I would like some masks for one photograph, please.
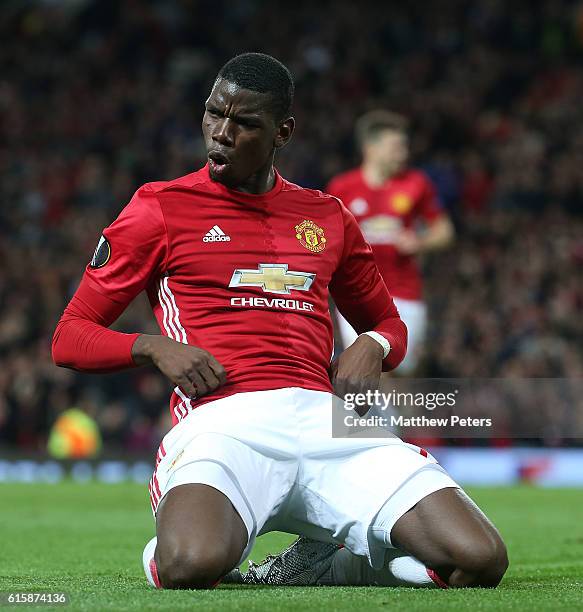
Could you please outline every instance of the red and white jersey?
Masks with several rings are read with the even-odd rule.
[[[374,258],[353,217],[336,198],[318,191],[304,189],[277,176],[274,187],[268,193],[253,195],[232,190],[210,179],[207,166],[199,171],[173,181],[149,183],[138,190],[114,223],[104,230],[98,261],[88,265],[82,283],[88,283],[91,289],[121,305],[127,305],[141,290],[146,290],[161,332],[177,341],[207,349],[227,370],[227,384],[201,399],[198,404],[240,392],[292,387],[331,391],[328,371],[333,345],[332,327],[328,307],[329,291],[357,329],[365,331],[384,321],[377,331],[385,332],[394,348],[384,364],[388,368],[394,367],[403,359],[407,334],[374,262]],[[174,423],[184,417],[197,402],[176,388],[171,403]],[[76,356],[68,367],[83,368]]]
[[[327,192],[341,199],[346,207],[352,212],[360,226],[365,238],[372,247],[378,267],[392,296],[405,299],[420,300],[422,296],[421,278],[417,263],[414,256],[399,254],[394,245],[395,236],[405,228],[412,228],[420,220],[430,224],[443,213],[434,188],[428,177],[420,171],[408,169],[391,178],[378,188],[372,188],[365,181],[361,169],[357,168],[339,175],[332,179],[327,187]]]

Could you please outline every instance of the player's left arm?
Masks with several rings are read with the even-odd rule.
[[[424,177],[423,192],[415,211],[416,217],[424,222],[423,230],[406,229],[397,236],[395,246],[399,252],[405,255],[411,255],[444,249],[451,245],[455,237],[455,229],[449,217],[443,210],[434,187],[429,178]]]
[[[342,314],[360,335],[355,342],[338,357],[331,365],[331,377],[336,393],[340,396],[349,391],[356,391],[365,387],[374,388],[378,386],[381,372],[391,370],[398,366],[405,356],[407,344],[407,330],[396,308],[376,265],[371,248],[365,240],[355,219],[345,207],[341,206],[344,234],[344,245],[342,257],[329,285],[329,289],[337,307]],[[375,332],[376,338],[364,333]]]

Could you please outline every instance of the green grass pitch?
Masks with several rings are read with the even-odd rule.
[[[239,587],[225,585],[211,591],[158,591],[147,586],[141,567],[141,555],[144,544],[154,533],[146,486],[128,485],[75,484],[67,482],[55,485],[0,484],[0,591],[67,591],[72,601],[65,610],[240,610],[244,611],[385,609],[414,611],[453,610],[583,610],[583,491],[572,489],[540,489],[527,487],[471,489],[470,494],[499,527],[508,545],[511,566],[501,586],[495,590],[425,590],[364,587],[357,588]],[[290,535],[273,533],[259,539],[251,558],[258,560],[268,553],[277,551],[293,539]]]

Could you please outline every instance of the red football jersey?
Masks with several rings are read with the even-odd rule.
[[[361,169],[357,168],[339,175],[331,180],[326,191],[341,199],[357,220],[366,239],[372,247],[377,264],[392,296],[419,301],[422,297],[421,276],[414,256],[399,254],[393,245],[395,237],[402,229],[414,227],[415,223],[420,220],[430,223],[442,214],[441,208],[432,183],[424,173],[409,168],[386,181],[381,187],[372,188],[365,182]]]
[[[55,334],[53,353],[58,363],[91,372],[128,367],[129,353],[136,336],[104,329],[136,295],[145,289],[162,333],[177,341],[207,349],[227,370],[227,384],[196,402],[176,387],[170,404],[174,423],[184,417],[193,406],[235,393],[289,387],[331,391],[328,369],[333,348],[332,327],[328,307],[329,291],[349,321],[360,331],[374,329],[384,334],[393,347],[384,363],[385,369],[396,367],[406,352],[406,332],[355,219],[337,199],[321,192],[301,188],[277,176],[273,189],[258,196],[235,191],[211,180],[206,167],[174,181],[150,183],[139,189],[114,223],[105,229],[92,264],[88,265],[79,289],[64,314]],[[118,354],[108,348],[117,343],[124,346]]]

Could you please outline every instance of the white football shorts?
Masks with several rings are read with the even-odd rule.
[[[160,445],[157,465],[149,486],[154,515],[162,498],[175,486],[193,483],[207,484],[228,497],[248,528],[248,544],[241,562],[250,553],[256,536],[275,530],[306,536],[322,541],[343,544],[355,554],[367,556],[375,566],[384,554],[377,539],[371,537],[371,526],[380,509],[386,505],[383,515],[392,517],[384,525],[388,532],[399,518],[423,498],[440,489],[458,486],[429,453],[397,438],[332,438],[332,394],[294,387],[238,394],[208,403],[193,411],[169,431]]]

